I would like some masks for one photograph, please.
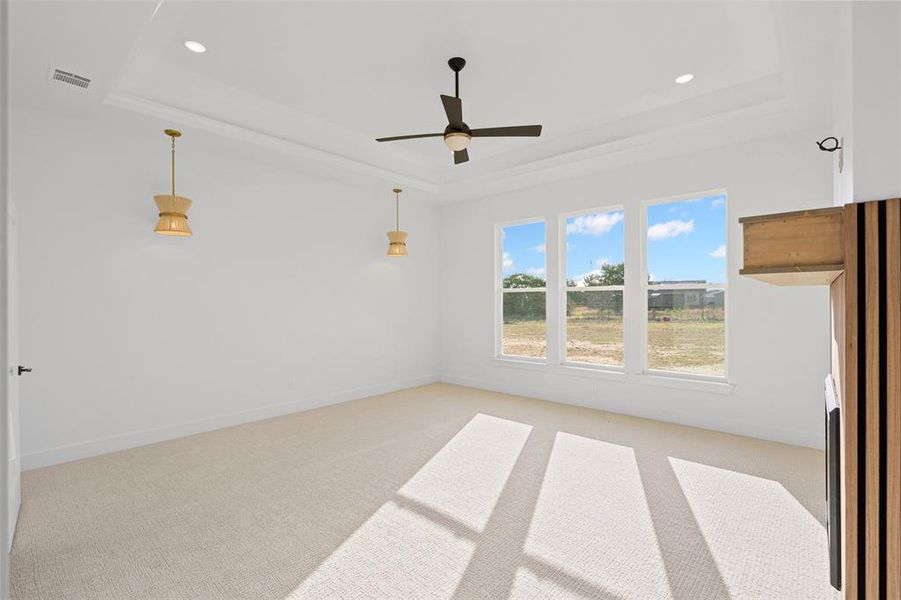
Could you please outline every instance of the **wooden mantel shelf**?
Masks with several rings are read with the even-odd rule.
[[[790,266],[759,268],[740,269],[740,274],[771,284],[783,286],[806,285],[830,285],[843,271],[843,264],[834,265],[802,266]]]
[[[829,285],[844,269],[843,222],[843,207],[824,208],[776,214],[744,217],[738,219],[744,230],[744,267],[739,274],[779,286],[800,285]]]

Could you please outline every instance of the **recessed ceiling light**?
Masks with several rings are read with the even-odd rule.
[[[203,44],[196,41],[186,41],[184,44],[186,48],[196,53],[202,53],[206,52],[206,48]]]
[[[694,75],[690,73],[686,73],[677,77],[675,80],[676,83],[681,84],[688,83],[694,79]]]

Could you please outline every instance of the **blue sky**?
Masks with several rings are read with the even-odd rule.
[[[505,227],[503,231],[503,270],[504,276],[515,273],[526,273],[546,279],[545,252],[545,222],[540,222]]]
[[[648,268],[653,280],[705,280],[712,283],[725,282],[725,195],[715,195],[669,203],[648,206]],[[599,271],[603,264],[623,262],[624,232],[623,211],[611,211],[586,214],[567,218],[566,277],[579,283],[588,274]],[[503,243],[504,276],[514,273],[527,273],[545,278],[546,274],[545,255],[545,223],[539,222],[505,227]]]
[[[725,247],[725,195],[714,195],[671,203],[652,205],[648,207],[648,240],[647,245],[648,271],[653,281],[674,280],[705,280],[712,283],[721,283],[725,281],[726,268]]]
[[[567,238],[566,265],[566,276],[578,285],[582,284],[585,277],[591,274],[600,272],[603,265],[624,262],[624,212],[618,211],[593,213],[567,218],[566,224]]]

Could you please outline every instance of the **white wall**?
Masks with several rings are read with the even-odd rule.
[[[901,35],[901,6],[896,2],[852,2],[842,7],[843,26],[834,44],[836,66],[833,78],[833,135],[844,137],[844,169],[839,174],[837,162],[834,173],[834,204],[840,204],[901,197]]]
[[[901,6],[896,2],[863,2],[852,4],[852,54],[853,174],[854,202],[901,197],[901,36]]]
[[[780,288],[737,275],[741,264],[742,241],[738,217],[831,205],[832,197],[831,161],[812,145],[818,132],[807,132],[646,164],[442,207],[440,218],[441,354],[442,378],[450,382],[526,395],[814,447],[822,446],[822,382],[829,369],[828,289],[824,288]],[[727,188],[729,201],[727,327],[731,394],[722,394],[652,385],[647,377],[631,372],[624,382],[569,373],[558,367],[512,368],[491,359],[494,351],[494,225],[501,222],[543,215],[549,221],[562,212],[620,204],[626,205],[627,256],[638,256],[637,206],[645,200],[717,188]]]
[[[431,381],[437,376],[437,209],[413,191],[402,196],[401,226],[410,231],[409,258],[387,259],[385,231],[393,227],[394,209],[390,183],[370,180],[343,182],[301,174],[289,160],[260,155],[212,137],[186,130],[178,145],[178,192],[196,202],[189,215],[195,237],[183,239],[154,235],[155,212],[152,195],[168,192],[168,141],[161,129],[172,124],[105,109],[97,123],[13,106],[12,140],[12,194],[18,209],[20,233],[21,357],[35,371],[22,381],[22,440],[25,467],[29,468]]]
[[[22,437],[24,465],[29,468],[423,383],[441,376],[449,381],[812,446],[821,444],[821,381],[828,369],[828,301],[825,289],[777,288],[737,276],[742,251],[737,216],[828,205],[832,199],[829,163],[812,145],[812,132],[611,171],[437,209],[421,194],[404,192],[401,225],[411,233],[408,259],[385,259],[385,230],[392,228],[393,208],[388,183],[360,178],[338,181],[333,173],[188,130],[179,143],[179,193],[196,200],[190,215],[195,237],[176,240],[155,235],[153,195],[168,190],[168,146],[160,129],[171,124],[123,113],[105,113],[97,122],[14,106],[12,129],[12,189],[20,224],[21,356],[35,371],[22,381]],[[634,211],[641,200],[722,187],[729,191],[729,341],[731,395],[649,386],[633,374],[625,383],[561,373],[553,369],[526,370],[503,367],[493,362],[493,226],[497,222],[619,203]]]

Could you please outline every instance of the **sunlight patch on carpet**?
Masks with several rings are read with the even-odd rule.
[[[529,425],[479,413],[398,491],[400,495],[449,516],[477,532],[483,531],[524,445],[532,429]]]
[[[779,482],[691,461],[670,457],[669,462],[732,598],[833,598],[833,592],[828,582],[828,554],[825,528]],[[769,582],[777,583],[778,587],[766,589]]]
[[[345,598],[450,598],[464,573],[475,546],[473,542],[424,517],[388,501],[334,552],[302,583],[285,600]]]
[[[525,424],[478,413],[398,491],[397,501],[386,502],[284,600],[296,600],[311,598],[452,598],[477,545],[472,538],[484,529],[532,428]]]
[[[672,598],[669,588],[635,456],[631,448],[558,431],[524,548],[527,556],[571,575],[571,587],[601,590],[612,596],[649,599]],[[517,574],[518,586],[535,586],[534,578],[525,572]]]

